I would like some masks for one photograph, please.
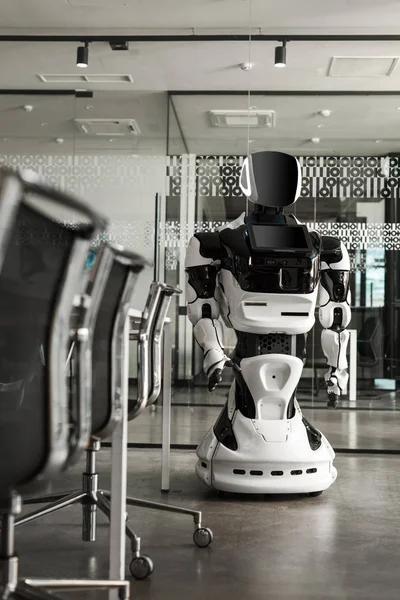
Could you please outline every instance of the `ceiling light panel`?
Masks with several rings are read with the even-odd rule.
[[[77,128],[86,135],[91,136],[100,137],[104,136],[113,137],[136,136],[140,136],[140,130],[137,122],[133,119],[120,119],[116,118],[114,119],[75,119],[74,121]]]
[[[214,127],[223,128],[242,128],[246,127],[255,128],[273,128],[275,125],[276,116],[274,110],[213,110],[209,112],[211,125]]]
[[[68,4],[69,4],[73,7],[105,7],[109,8],[110,4],[110,0],[67,0]],[[113,6],[117,5],[122,6],[126,5],[126,0],[112,0]],[[131,1],[132,4],[132,0]]]
[[[44,83],[48,83],[52,84],[57,83],[90,83],[113,84],[118,84],[122,83],[131,84],[135,82],[130,74],[88,74],[38,74],[38,78]]]
[[[334,56],[331,61],[328,73],[329,77],[388,77],[392,75],[399,61],[399,57],[377,56]]]

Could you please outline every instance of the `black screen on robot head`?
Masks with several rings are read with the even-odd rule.
[[[250,224],[248,228],[251,246],[255,250],[301,250],[305,251],[311,249],[311,244],[308,231],[305,225],[273,225],[261,224],[263,225]]]

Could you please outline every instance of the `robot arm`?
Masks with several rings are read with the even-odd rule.
[[[195,236],[190,240],[186,257],[188,317],[194,327],[193,331],[196,340],[204,352],[204,360],[203,367],[208,379],[208,391],[213,391],[222,378],[222,370],[229,359],[224,353],[222,325],[219,319],[220,311],[219,304],[215,297],[217,277],[219,267],[218,262],[209,256],[212,252],[212,248],[207,252],[202,251],[200,239]]]
[[[327,384],[328,400],[328,408],[337,408],[339,398],[346,388],[348,383],[347,362],[346,352],[349,338],[349,333],[346,329],[351,319],[351,292],[349,286],[349,276],[350,264],[347,250],[338,238],[322,237],[323,250],[321,254],[321,278],[318,301],[319,307],[319,318],[323,328],[321,340],[322,348],[326,358],[329,369],[325,376],[325,380]]]

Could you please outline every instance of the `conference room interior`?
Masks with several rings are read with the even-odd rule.
[[[399,362],[398,319],[399,306],[397,214],[399,159],[389,138],[399,116],[396,94],[312,94],[308,92],[266,93],[169,93],[118,91],[98,91],[91,97],[75,95],[30,96],[22,93],[0,96],[4,153],[0,158],[2,164],[38,170],[52,183],[84,195],[100,209],[108,209],[109,194],[116,198],[110,235],[113,241],[132,248],[140,246],[153,266],[146,269],[141,281],[146,285],[154,277],[180,287],[184,291],[171,305],[173,350],[172,357],[172,444],[193,450],[219,414],[225,402],[233,376],[230,368],[225,369],[222,384],[210,394],[202,366],[202,351],[193,339],[191,323],[187,320],[185,254],[190,235],[198,231],[211,231],[240,215],[247,207],[239,185],[240,168],[247,153],[266,149],[286,152],[299,157],[302,171],[302,188],[298,202],[289,209],[303,222],[322,233],[338,235],[348,247],[351,264],[352,315],[348,353],[350,380],[337,412],[326,411],[325,360],[320,343],[321,329],[317,308],[315,326],[306,339],[307,356],[297,395],[305,414],[328,435],[337,450],[398,451],[397,435]],[[100,115],[106,120],[116,114],[128,114],[133,106],[140,135],[127,137],[117,132],[94,136],[87,135],[88,123]],[[161,442],[161,410],[146,413],[144,421],[130,423],[129,443],[152,446]],[[131,343],[130,384],[133,395],[136,384],[136,348]],[[235,333],[224,326],[224,340],[227,353],[233,352],[236,341]],[[133,302],[143,303],[145,286],[138,285]],[[235,126],[220,125],[231,116]]]
[[[115,0],[38,0],[36,6],[26,0],[4,0],[0,41],[6,59],[0,65],[0,167],[37,173],[42,181],[77,198],[108,219],[109,225],[90,250],[95,255],[104,241],[137,253],[147,262],[135,285],[130,307],[142,312],[152,280],[178,287],[182,293],[172,296],[167,329],[171,343],[171,455],[165,461],[165,408],[169,390],[164,388],[156,403],[128,423],[127,495],[203,511],[202,523],[214,532],[214,541],[205,549],[192,543],[192,516],[128,506],[128,524],[142,538],[142,554],[154,561],[154,570],[142,582],[130,571],[131,547],[127,540],[124,578],[130,581],[132,597],[145,600],[217,597],[294,600],[306,598],[397,600],[399,586],[396,502],[400,419],[400,252],[399,36],[393,31],[400,8],[391,0],[338,0],[334,3],[257,0]],[[297,203],[284,210],[321,234],[340,237],[350,256],[351,318],[347,351],[349,382],[336,410],[327,409],[326,360],[321,345],[322,328],[316,307],[314,329],[305,337],[306,357],[296,395],[305,419],[325,435],[336,454],[337,481],[321,494],[225,494],[206,487],[196,475],[196,450],[224,407],[235,374],[227,365],[221,383],[210,393],[203,367],[203,352],[193,337],[193,325],[188,318],[185,262],[188,243],[194,233],[214,231],[250,209],[238,182],[246,156],[264,150],[284,152],[299,159],[302,185]],[[82,542],[82,506],[75,506],[17,528],[15,538],[21,577],[100,578],[109,577],[109,524],[99,510],[96,543]],[[96,467],[101,488],[112,488],[113,466],[111,436],[100,441]],[[84,457],[52,482],[49,492],[60,495],[81,488]],[[137,341],[129,341],[129,409],[139,396]],[[57,592],[57,597],[101,600],[109,592]],[[225,352],[234,353],[236,334],[223,324]],[[87,68],[77,67],[77,50],[87,44]],[[276,68],[276,51],[280,46],[286,49],[286,67]],[[170,468],[167,494],[162,479],[166,465]],[[33,509],[23,502],[22,518]]]

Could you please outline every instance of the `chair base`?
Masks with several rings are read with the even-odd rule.
[[[19,497],[15,495],[10,500],[10,505],[0,513],[1,518],[0,553],[0,600],[60,600],[58,596],[46,591],[46,588],[68,590],[95,589],[116,589],[119,600],[129,600],[130,582],[119,580],[95,580],[73,579],[68,580],[56,579],[27,579],[22,581],[18,581],[18,559],[14,552],[15,517],[20,511],[21,505]]]
[[[129,600],[130,583],[126,581],[98,580],[58,580],[54,579],[42,580],[28,579],[18,583],[14,592],[7,596],[3,596],[3,600],[61,600],[61,598],[43,588],[57,589],[61,589],[65,591],[72,591],[86,589],[116,589],[118,592],[118,600]]]
[[[94,440],[86,452],[86,471],[83,475],[82,482],[82,490],[70,493],[56,494],[44,497],[25,500],[26,504],[36,504],[50,502],[45,507],[16,520],[15,526],[22,525],[77,503],[81,503],[83,515],[82,530],[82,541],[92,542],[96,541],[97,508],[110,520],[110,503],[111,495],[110,491],[98,489],[98,475],[95,470],[96,466],[95,461],[96,454],[101,444]],[[211,544],[213,537],[212,531],[202,525],[202,512],[182,507],[179,507],[164,503],[153,502],[131,497],[127,497],[126,501],[128,505],[142,507],[150,509],[189,515],[193,517],[194,525],[193,541],[199,547],[204,548]],[[130,570],[133,577],[137,579],[144,579],[150,575],[153,569],[151,558],[141,554],[141,539],[126,523],[126,535],[130,541],[132,556]]]

